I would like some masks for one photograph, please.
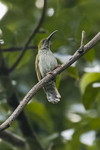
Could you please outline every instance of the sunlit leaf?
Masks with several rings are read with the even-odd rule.
[[[85,91],[88,85],[94,82],[99,81],[100,81],[100,73],[85,73],[82,78],[80,82],[80,89],[82,94],[84,94]]]
[[[93,89],[92,84],[89,84],[86,88],[82,98],[83,100],[83,104],[86,110],[90,109],[96,99],[98,94],[100,90],[100,86],[99,88],[94,88]]]

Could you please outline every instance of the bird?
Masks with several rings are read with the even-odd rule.
[[[43,78],[49,73],[53,73],[51,72],[60,65],[57,64],[57,61],[50,49],[50,40],[51,38],[54,34],[55,33],[58,31],[56,30],[50,34],[47,38],[41,40],[39,44],[38,45],[38,53],[36,57],[35,64],[35,68],[38,80],[40,81]],[[54,78],[45,84],[44,87],[43,87],[47,97],[48,101],[54,104],[58,103],[60,100],[61,96],[58,91],[56,87],[56,77]]]

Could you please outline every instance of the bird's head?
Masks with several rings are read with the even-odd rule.
[[[50,34],[49,37],[45,38],[46,39],[41,40],[38,46],[38,50],[46,50],[50,49],[50,40],[53,35],[53,34],[57,32],[57,30],[56,30]]]

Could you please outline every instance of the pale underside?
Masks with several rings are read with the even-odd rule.
[[[45,76],[46,76],[47,73],[54,70],[57,65],[57,61],[54,56],[52,52],[48,50],[49,51],[44,50],[40,51],[41,55],[40,53],[39,60],[39,67],[42,78]]]
[[[35,64],[37,75],[39,81],[44,77],[45,77],[48,72],[52,71],[56,68],[57,64],[57,61],[53,54],[50,50],[40,50],[39,53],[36,58],[36,64]],[[44,89],[46,93],[48,101],[54,103],[58,103],[58,100],[59,102],[61,97],[58,91],[55,86],[55,82],[56,80],[54,79],[45,84]]]

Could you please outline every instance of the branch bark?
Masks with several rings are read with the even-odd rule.
[[[41,26],[44,20],[46,7],[46,0],[44,0],[44,5],[41,17],[39,22],[32,34],[30,36],[22,50],[21,54],[20,55],[16,61],[11,67],[11,68],[8,69],[8,72],[10,72],[14,70],[17,66],[23,57],[26,51],[29,44],[39,30],[39,29]]]
[[[45,77],[32,88],[27,94],[24,98],[19,105],[12,114],[4,123],[0,125],[0,131],[2,131],[10,126],[12,123],[18,116],[27,104],[36,93],[40,88],[44,86],[45,83],[49,81],[53,78],[55,77],[62,72],[71,65],[77,60],[81,57],[93,47],[100,41],[100,31],[93,39],[84,46],[84,52],[83,50],[80,54],[81,47],[77,50],[71,58],[65,63],[61,65],[62,66],[58,68],[53,71],[52,74],[49,74]]]

